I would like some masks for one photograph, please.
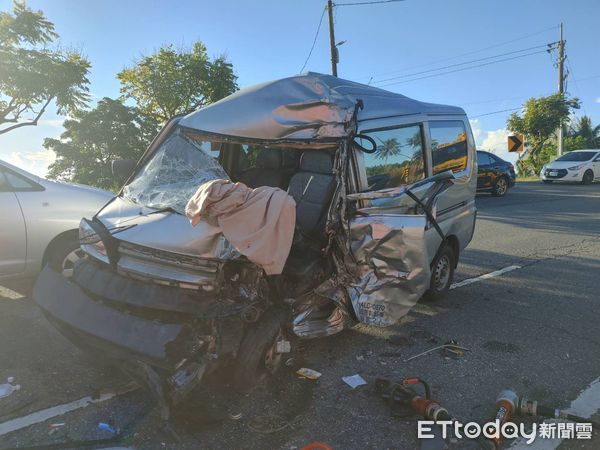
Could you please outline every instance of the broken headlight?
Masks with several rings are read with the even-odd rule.
[[[80,223],[79,230],[79,240],[81,249],[88,255],[101,261],[108,264],[109,262],[108,254],[104,243],[99,235],[90,224],[87,219],[83,218]]]

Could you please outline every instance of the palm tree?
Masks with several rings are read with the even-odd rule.
[[[378,147],[376,154],[376,158],[386,160],[390,157],[400,154],[400,145],[397,138],[391,138],[383,141],[382,145]]]
[[[591,117],[585,115],[575,120],[575,121],[570,128],[570,134],[573,136],[581,136],[585,140],[585,144],[586,148],[596,148],[600,147],[600,125],[593,126]]]

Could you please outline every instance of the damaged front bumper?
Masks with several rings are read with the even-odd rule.
[[[83,260],[76,268],[73,280],[69,280],[48,267],[43,270],[34,286],[33,297],[46,316],[63,335],[96,359],[107,359],[117,363],[130,374],[147,385],[158,398],[163,409],[163,416],[167,416],[170,407],[180,402],[201,380],[205,372],[212,370],[230,354],[235,354],[243,331],[239,316],[230,319],[223,306],[209,296],[203,301],[192,297],[188,290],[150,284],[122,276],[90,260]]]

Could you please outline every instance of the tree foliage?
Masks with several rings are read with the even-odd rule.
[[[0,128],[0,134],[6,133],[14,129],[24,126],[36,125],[50,103],[54,100],[60,114],[75,112],[85,106],[88,100],[88,80],[87,76],[90,64],[80,53],[48,48],[58,37],[54,30],[54,25],[46,19],[41,11],[33,11],[23,3],[15,1],[12,12],[0,12]],[[28,115],[28,120],[23,120]]]
[[[520,174],[532,171],[537,174],[543,164],[540,157],[540,153],[545,145],[554,135],[559,126],[567,122],[572,109],[579,109],[579,101],[575,98],[569,99],[559,93],[545,97],[531,98],[524,104],[524,114],[512,113],[507,120],[507,126],[510,131],[525,135],[529,147],[519,160],[518,165]]]
[[[115,188],[111,173],[111,161],[120,158],[138,160],[154,134],[158,124],[141,119],[141,115],[135,108],[126,106],[119,100],[103,98],[93,110],[76,112],[73,118],[65,121],[63,125],[65,130],[58,139],[46,139],[43,147],[56,153],[56,161],[50,165],[48,177],[97,186],[106,189]]]
[[[569,128],[568,138],[572,141],[572,146],[576,146],[570,150],[578,149],[595,148],[600,148],[600,125],[593,126],[591,117],[585,115],[575,119]]]
[[[172,45],[162,47],[155,54],[141,57],[133,67],[124,69],[117,76],[122,85],[121,92],[125,98],[133,99],[142,113],[153,118],[163,124],[175,115],[188,113],[231,94],[238,88],[232,66],[223,55],[210,60],[205,47],[201,42],[196,42],[190,50],[175,50]]]

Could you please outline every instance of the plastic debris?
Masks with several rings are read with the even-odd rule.
[[[287,340],[280,340],[282,341],[277,341],[276,346],[276,352],[280,354],[285,353],[290,353],[291,351],[291,342]]]
[[[242,417],[243,416],[241,412],[237,413],[229,413],[228,415],[231,420],[240,420]]]
[[[296,374],[302,377],[307,378],[312,380],[316,380],[320,378],[323,374],[315,370],[307,368],[301,368],[296,371]]]
[[[113,427],[107,423],[101,422],[99,423],[98,424],[98,429],[104,431],[106,431],[112,434],[118,434],[119,430],[118,429]]]
[[[342,377],[342,380],[353,389],[363,385],[366,385],[367,383],[360,375],[356,374],[355,375]]]
[[[7,383],[3,384],[0,384],[0,398],[8,397],[10,395],[15,391],[20,390],[21,386],[17,384],[17,385],[13,384],[14,382],[14,377],[8,377],[7,379]]]

